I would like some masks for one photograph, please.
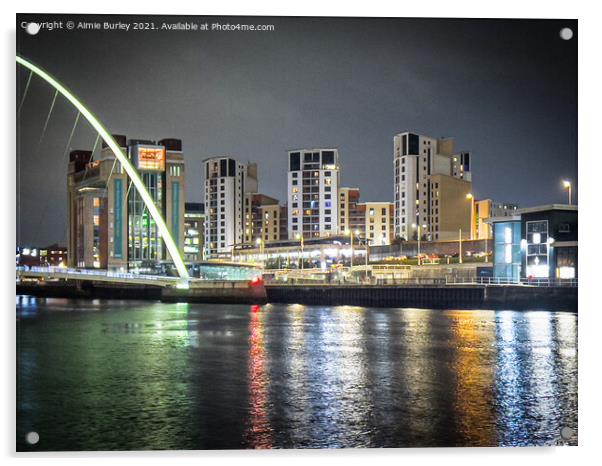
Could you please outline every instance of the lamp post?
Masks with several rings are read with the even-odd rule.
[[[474,216],[475,212],[474,213],[475,207],[475,201],[474,196],[472,193],[468,193],[467,195],[466,193],[466,199],[470,201],[471,205],[470,220],[470,238],[471,240],[475,239],[475,233],[474,235],[475,225],[475,220]]]
[[[421,265],[421,261],[420,257],[421,251],[421,225],[412,224],[412,227],[416,229],[417,227],[417,238],[418,242],[417,247],[417,265]]]
[[[567,180],[563,180],[563,186],[568,192],[568,201],[569,205],[572,205],[572,186],[571,182]]]
[[[463,263],[462,256],[462,231],[463,230],[459,229],[459,263],[461,264]]]

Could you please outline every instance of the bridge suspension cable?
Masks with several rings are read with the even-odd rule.
[[[24,92],[18,107],[17,112],[17,116],[19,116],[26,97],[29,88],[33,73],[34,72],[30,71],[24,90]]]
[[[189,279],[189,274],[175,242],[164,220],[137,171],[119,145],[96,116],[71,92],[51,75],[39,67],[17,54],[16,59],[17,63],[23,66],[43,79],[52,86],[67,99],[92,126],[100,135],[119,161],[129,177],[132,183],[140,195],[156,225],[177,270],[179,276],[183,279]]]
[[[77,114],[72,128],[63,154],[63,164],[62,164],[64,167],[67,157],[67,156],[71,147],[72,140],[74,136],[75,131],[81,114],[79,111]]]
[[[39,151],[45,135],[50,119],[52,113],[55,105],[58,94],[58,91],[55,90],[55,91],[50,107],[49,111],[46,117],[45,122],[34,154],[37,158],[37,155]]]

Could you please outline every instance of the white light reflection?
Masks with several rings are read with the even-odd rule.
[[[525,430],[524,388],[523,383],[526,376],[525,372],[524,361],[520,354],[521,348],[521,336],[516,332],[522,316],[521,312],[507,311],[496,312],[497,333],[496,390],[497,421],[500,426],[498,432],[500,445],[525,445],[528,440]]]
[[[536,438],[546,438],[550,432],[560,431],[557,415],[558,394],[557,390],[557,376],[555,372],[555,363],[552,348],[553,343],[552,320],[552,313],[542,311],[535,311],[526,313],[530,346],[530,352],[528,362],[530,375],[529,379],[531,387],[531,399],[529,405],[529,418],[537,420],[531,435]]]
[[[556,314],[556,324],[557,364],[556,364],[559,390],[562,390],[558,398],[558,412],[561,425],[571,427],[575,432],[575,436],[571,440],[576,442],[578,429],[576,413],[578,409],[578,360],[577,341],[578,343],[577,314],[562,312]]]
[[[293,444],[309,447],[319,447],[368,446],[366,427],[371,410],[370,393],[367,386],[366,373],[367,367],[363,332],[365,308],[346,306],[333,308],[289,306],[288,311],[291,318],[288,362],[290,370],[287,389],[290,407],[288,423],[294,427],[291,434]]]
[[[286,348],[286,358],[289,376],[287,380],[286,391],[286,397],[290,406],[287,424],[295,427],[290,434],[293,444],[298,445],[308,444],[312,436],[311,425],[311,411],[308,398],[308,362],[307,349],[305,344],[306,334],[306,326],[310,325],[305,323],[306,315],[306,310],[305,306],[298,304],[287,305],[286,312],[289,321],[287,327],[289,331]]]
[[[399,310],[400,325],[404,330],[400,336],[404,340],[401,344],[406,352],[402,361],[398,362],[402,379],[398,381],[405,389],[404,409],[408,414],[406,421],[408,430],[413,438],[432,438],[434,434],[437,414],[434,410],[432,401],[436,396],[437,385],[433,379],[435,371],[434,361],[429,355],[432,348],[430,311],[419,309],[406,308]]]
[[[347,445],[352,444],[357,447],[364,447],[369,446],[369,441],[365,436],[366,427],[369,423],[369,418],[371,410],[371,400],[368,387],[366,349],[366,337],[364,328],[366,316],[366,309],[362,307],[339,306],[335,307],[329,319],[324,322],[324,343],[329,355],[325,369],[337,389],[332,393],[338,401],[339,407],[332,413],[339,419],[337,423],[339,427],[351,441],[346,441]],[[326,396],[331,395],[327,391]]]

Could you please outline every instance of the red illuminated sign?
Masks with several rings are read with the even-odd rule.
[[[137,167],[139,170],[152,171],[165,171],[165,148],[139,147],[137,155],[138,164]]]

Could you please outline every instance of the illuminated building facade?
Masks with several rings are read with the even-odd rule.
[[[205,211],[204,248],[206,258],[225,257],[231,254],[234,245],[245,242],[245,238],[252,230],[251,220],[246,217],[250,212],[245,206],[246,194],[257,192],[257,164],[245,164],[227,156],[218,156],[204,160],[205,185],[204,196]]]
[[[360,197],[360,192],[359,188],[345,187],[340,187],[338,196],[339,200],[339,234],[349,234],[349,232],[357,230],[363,232],[364,223],[364,212],[359,212],[358,205]]]
[[[274,232],[272,229],[269,229],[265,218],[265,213],[271,214],[270,219],[275,216],[277,219],[279,216],[279,212],[274,214],[273,210],[279,210],[279,201],[272,197],[258,193],[245,193],[245,220],[244,243],[251,243],[261,239],[263,242],[273,240],[278,237],[279,231]]]
[[[513,216],[492,217],[489,221],[493,225],[494,261],[494,277],[510,279],[516,281],[520,279],[572,279],[577,278],[578,262],[578,233],[577,226],[578,222],[577,206],[555,204],[518,209]]]
[[[349,266],[352,251],[357,265],[365,263],[366,251],[364,242],[354,242],[352,247],[349,235],[334,235],[329,237],[311,238],[303,241],[303,248],[300,247],[300,241],[293,239],[274,241],[264,245],[252,244],[244,244],[236,245],[231,258],[236,262],[263,263],[268,268],[275,268],[279,269],[286,268],[301,269],[301,259],[305,264],[306,269],[327,270],[337,264]]]
[[[463,217],[470,216],[471,205],[466,199],[446,200],[449,207],[454,205],[454,212],[447,212],[442,204],[441,185],[447,190],[447,194],[456,196],[462,193],[470,193],[472,189],[471,152],[454,153],[454,142],[452,138],[436,138],[405,132],[394,136],[394,151],[393,155],[394,175],[394,236],[408,240],[416,237],[420,225],[421,235],[434,240],[447,239],[454,227],[442,218],[446,217],[450,219],[461,211]],[[469,236],[470,219],[464,228]],[[458,236],[458,229],[454,235]],[[432,178],[438,176],[437,180]]]
[[[522,244],[523,248],[521,265],[523,278],[533,277],[540,278],[560,278],[569,279],[577,277],[577,250],[578,244],[577,215],[577,206],[571,205],[558,205],[554,204],[520,209]]]
[[[364,215],[363,223],[364,223],[365,238],[370,246],[382,246],[391,244],[393,237],[393,218],[394,210],[393,203],[389,202],[368,202],[358,204],[359,209]]]
[[[263,205],[259,207],[259,221],[257,222],[256,233],[256,237],[262,238],[263,242],[280,241],[280,223],[281,207],[277,204],[275,205]]]
[[[108,234],[109,214],[109,199],[107,187],[113,164],[113,160],[102,161],[102,152],[100,160],[92,160],[92,151],[75,150],[70,153],[68,172],[68,265],[72,267],[89,268],[107,268],[109,260],[109,238]]]
[[[171,261],[157,228],[136,189],[131,188],[129,178],[109,147],[104,144],[95,159],[91,151],[71,151],[68,176],[69,232],[69,266],[84,268],[97,268],[124,271],[128,270],[147,271],[155,270],[161,261]],[[183,228],[185,191],[185,173],[181,141],[176,139],[165,139],[158,142],[138,140],[127,141],[125,136],[113,136],[140,174],[147,189],[164,218],[176,244],[183,250],[184,238]]]
[[[284,214],[286,222],[286,209],[279,205],[279,200],[263,194],[253,193],[248,193],[245,197],[245,243],[260,242],[264,243],[286,239],[286,235],[283,236],[282,225],[282,215]]]
[[[511,281],[518,281],[521,276],[521,227],[520,216],[513,216],[497,219],[491,223],[492,229],[494,234],[493,239],[493,277],[496,278]]]
[[[294,239],[298,236],[305,238],[313,238],[336,235],[339,231],[339,213],[338,190],[340,182],[339,165],[339,154],[337,149],[328,148],[301,149],[288,152],[287,197],[288,213],[288,237]]]
[[[16,265],[30,267],[38,266],[45,267],[66,267],[68,260],[67,248],[59,246],[57,243],[46,247],[23,247],[17,248],[16,255]]]

